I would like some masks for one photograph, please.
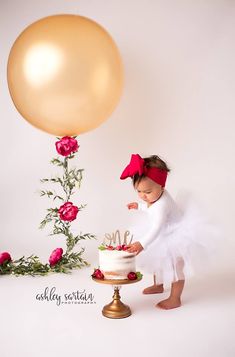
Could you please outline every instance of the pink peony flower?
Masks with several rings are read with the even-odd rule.
[[[62,248],[56,248],[51,254],[49,258],[49,262],[51,267],[56,265],[61,259],[62,258],[63,250]]]
[[[79,210],[77,206],[74,206],[72,202],[66,202],[59,208],[58,212],[61,220],[66,221],[72,221],[76,219],[77,215],[77,214]]]
[[[2,264],[7,261],[11,261],[12,260],[10,254],[7,252],[2,252],[4,253],[0,253],[0,265],[4,265]]]
[[[78,144],[77,140],[71,137],[67,136],[64,137],[55,143],[57,152],[61,155],[63,156],[67,156],[77,151],[79,147]]]

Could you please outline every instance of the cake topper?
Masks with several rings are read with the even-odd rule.
[[[123,243],[122,240],[121,235],[119,230],[114,231],[116,232],[109,233],[105,233],[104,239],[102,244],[115,245],[115,246],[117,245],[121,246],[122,245],[127,245],[131,244],[133,237],[133,235],[130,236],[130,231],[125,231],[123,237]],[[129,243],[128,241],[129,238]],[[109,243],[106,243],[107,242]]]

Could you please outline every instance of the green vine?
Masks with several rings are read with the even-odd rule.
[[[46,197],[53,201],[59,203],[59,207],[52,207],[47,209],[47,213],[41,222],[39,228],[44,229],[48,224],[52,224],[52,230],[49,236],[62,235],[66,238],[66,250],[64,253],[61,247],[54,250],[50,256],[49,263],[43,264],[35,254],[28,257],[23,257],[13,261],[7,252],[0,254],[0,274],[27,275],[35,276],[36,275],[45,275],[51,272],[64,273],[68,273],[75,269],[79,269],[90,264],[82,257],[85,248],[81,248],[77,253],[73,251],[76,245],[79,245],[80,241],[88,239],[93,239],[96,237],[92,233],[78,234],[74,235],[71,229],[72,222],[77,218],[77,214],[81,212],[86,206],[81,204],[78,208],[71,201],[71,196],[80,188],[83,177],[83,169],[69,168],[69,162],[74,158],[79,146],[75,137],[64,137],[55,143],[57,151],[63,158],[58,157],[51,160],[52,164],[62,169],[62,175],[40,180],[42,183],[59,185],[62,190],[62,194],[58,194],[53,190],[40,190],[40,197]]]

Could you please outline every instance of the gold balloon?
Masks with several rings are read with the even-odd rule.
[[[123,68],[121,58],[116,45],[111,37],[103,27],[88,18],[76,15],[54,15],[42,19],[32,24],[23,31],[16,40],[9,54],[7,73],[9,90],[13,101],[17,109],[26,120],[36,127],[51,134],[60,136],[69,135],[77,135],[98,127],[104,121],[109,117],[119,101],[123,85]]]

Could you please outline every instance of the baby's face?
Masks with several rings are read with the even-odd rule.
[[[144,177],[139,183],[135,185],[135,189],[136,189],[140,198],[145,201],[149,205],[153,204],[159,198],[161,194],[163,189],[162,186],[156,183],[147,177]]]

